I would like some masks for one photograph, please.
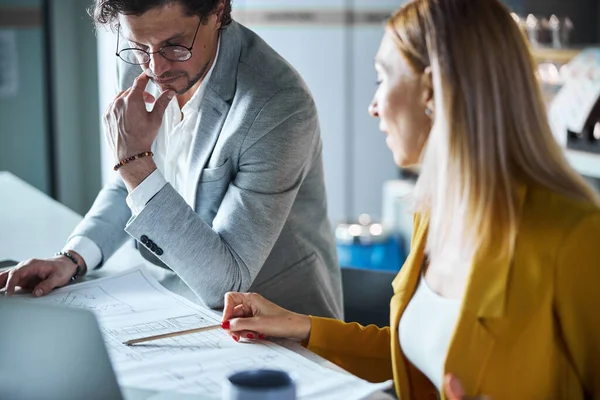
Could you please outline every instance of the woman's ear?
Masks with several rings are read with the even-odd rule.
[[[421,98],[423,106],[427,110],[429,110],[425,112],[432,114],[435,112],[434,105],[434,99],[432,70],[431,66],[427,66],[423,72],[421,76],[422,98]]]

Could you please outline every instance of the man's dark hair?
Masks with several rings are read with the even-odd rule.
[[[192,16],[196,15],[200,17],[202,21],[206,21],[209,16],[217,11],[220,0],[95,0],[95,2],[88,11],[94,22],[98,25],[103,25],[108,24],[114,27],[119,14],[139,16],[154,8],[161,7],[171,3],[180,3],[184,8],[187,15]],[[230,24],[232,20],[231,15],[231,6],[232,0],[225,0],[225,7],[221,19],[221,27],[223,28]]]

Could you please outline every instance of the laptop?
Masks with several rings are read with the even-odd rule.
[[[0,399],[25,400],[46,399],[50,400],[111,399],[119,400],[123,398],[107,353],[95,316],[87,310],[37,304],[26,299],[6,299],[0,293]]]

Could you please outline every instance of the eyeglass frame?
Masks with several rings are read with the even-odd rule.
[[[129,47],[119,50],[120,24],[118,25],[117,38],[117,50],[115,54],[118,58],[127,63],[133,65],[141,65],[146,63],[151,60],[151,55],[158,53],[164,58],[169,61],[176,62],[185,62],[191,59],[193,54],[192,51],[199,28],[202,23],[202,19],[200,19],[199,23],[196,29],[192,43],[189,47],[183,45],[175,44],[167,44],[163,46],[158,50],[153,52],[149,52],[145,50],[139,48]],[[173,60],[166,57],[162,52],[166,47],[181,47],[186,49],[189,53],[189,57],[185,60]],[[131,50],[145,52],[148,56],[148,61],[140,63],[135,64],[128,61],[121,57],[120,53],[127,50]]]

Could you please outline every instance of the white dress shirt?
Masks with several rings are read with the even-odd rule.
[[[190,182],[189,171],[187,167],[192,149],[192,142],[199,122],[199,111],[210,78],[218,58],[220,47],[220,37],[219,40],[216,55],[211,67],[193,96],[181,109],[175,95],[164,112],[162,123],[152,147],[155,162],[157,169],[153,172],[133,190],[129,194],[126,199],[133,216],[137,216],[144,208],[147,203],[169,182],[193,209],[194,190],[196,186]],[[83,236],[75,236],[68,242],[63,251],[71,250],[77,252],[83,259],[90,270],[99,265],[102,260],[102,254],[100,249],[90,238]]]
[[[442,297],[429,287],[422,273],[417,289],[406,308],[400,320],[398,328],[398,335],[401,348],[407,359],[427,377],[441,392],[442,386],[445,360],[460,311],[462,300]]]

